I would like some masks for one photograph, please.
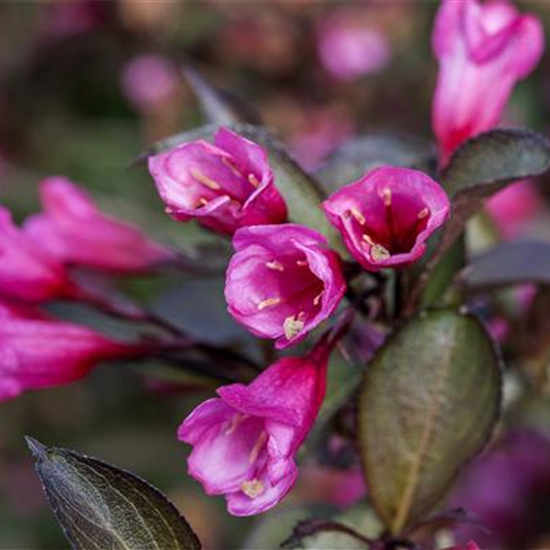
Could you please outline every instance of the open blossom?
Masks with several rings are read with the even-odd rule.
[[[238,228],[245,226],[280,223],[286,220],[287,212],[285,203],[274,183],[274,177],[265,152],[260,146],[223,127],[215,135],[214,146],[202,140],[184,144],[149,159],[149,169],[168,213],[177,220],[186,221],[195,218],[205,226],[219,232],[232,235]]]
[[[52,319],[40,312],[28,307],[22,308],[0,301],[0,401],[16,397],[26,391],[66,384],[82,378],[101,360],[112,359],[130,354],[133,347],[111,341],[90,329]]]
[[[249,385],[235,384],[219,388],[217,392],[220,397],[208,400],[195,409],[179,428],[179,439],[194,446],[188,461],[189,474],[202,483],[206,492],[212,495],[225,494],[229,512],[234,515],[245,516],[261,513],[274,506],[284,498],[296,481],[297,473],[295,455],[313,425],[325,394],[327,361],[331,349],[323,341],[305,358],[289,357],[281,359],[266,369]]]
[[[341,233],[348,248],[354,257],[368,270],[375,271],[385,268],[403,267],[419,259],[425,251],[425,243],[432,233],[443,224],[449,215],[450,203],[445,191],[433,180],[423,173],[416,170],[384,166],[370,172],[357,181],[342,188],[330,196],[324,203],[324,209],[330,221]]]
[[[543,30],[540,21],[532,15],[521,15],[508,0],[490,0],[482,4],[474,0],[444,0],[437,16],[433,36],[433,46],[440,68],[433,106],[433,124],[440,146],[443,163],[464,140],[497,125],[515,84],[531,72],[542,56],[544,44]]]
[[[6,296],[26,301],[43,301],[48,299],[66,296],[71,287],[63,267],[57,260],[45,252],[40,241],[35,242],[26,235],[13,223],[11,213],[5,208],[0,206],[0,294]]]
[[[346,285],[341,269],[340,257],[327,247],[325,238],[314,230],[295,224],[284,224],[243,228],[234,235],[233,244],[236,251],[227,270],[225,293],[229,313],[252,333],[262,338],[277,339],[276,348],[284,348],[300,341],[315,327],[333,313],[344,295]]]
[[[24,225],[23,232],[50,255],[63,263],[117,272],[141,272],[173,257],[173,252],[145,236],[139,229],[107,216],[100,211],[87,193],[64,177],[50,177],[42,182],[40,188],[43,212],[29,218]]]
[[[335,78],[341,80],[352,80],[365,75],[378,72],[387,65],[391,57],[391,50],[390,45],[386,37],[379,29],[366,27],[351,20],[338,16],[334,16],[325,21],[320,28],[317,45],[319,56],[324,68]]]

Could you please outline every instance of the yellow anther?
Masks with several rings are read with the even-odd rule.
[[[191,170],[190,172],[193,178],[194,178],[200,183],[204,185],[213,190],[220,190],[221,186],[215,181],[210,178],[201,172],[195,170]]]
[[[268,439],[268,435],[266,431],[262,431],[255,444],[249,456],[249,463],[252,464],[256,461],[258,457],[260,452],[264,446]]]
[[[206,198],[202,197],[198,199],[197,208],[207,205],[209,202]]]
[[[282,272],[284,271],[284,266],[279,262],[275,260],[271,261],[266,263],[266,267],[267,267],[272,270],[276,270]]]
[[[264,300],[259,303],[257,307],[259,310],[263,310],[264,308],[277,305],[281,303],[281,298],[276,297],[274,298],[269,298]]]
[[[301,312],[297,317],[293,316],[290,316],[285,319],[283,326],[285,337],[289,340],[293,338],[298,334],[299,334],[304,327],[304,322],[299,318],[305,315]]]
[[[375,243],[373,241],[371,237],[367,234],[363,234],[362,237],[363,241],[364,241],[369,244],[369,245],[374,246]]]
[[[417,214],[417,218],[420,220],[421,220],[428,216],[430,212],[428,208],[427,207],[423,209]]]
[[[250,173],[248,176],[248,180],[250,184],[257,188],[258,186],[259,188],[260,183],[259,181],[254,174]]]
[[[392,193],[390,188],[384,188],[381,192],[381,196],[383,200],[385,206],[387,207],[391,206],[392,200]]]
[[[243,482],[240,484],[240,488],[245,495],[252,499],[256,498],[261,495],[264,491],[265,487],[261,481],[257,479],[251,479],[253,480]]]
[[[365,225],[366,221],[365,217],[362,214],[357,208],[354,207],[350,209],[350,211],[354,218],[358,221],[360,225]]]
[[[385,260],[390,258],[391,254],[386,248],[379,244],[374,244],[370,250],[370,254],[373,261],[377,262]]]

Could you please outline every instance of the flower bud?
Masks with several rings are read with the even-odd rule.
[[[519,14],[514,5],[506,0],[490,0],[481,4],[474,0],[444,0],[438,12],[433,34],[433,48],[440,67],[433,107],[433,125],[440,147],[443,165],[452,153],[465,140],[499,124],[504,109],[515,84],[531,72],[542,56],[544,45],[544,37],[541,23],[536,16]]]
[[[324,209],[330,221],[341,233],[348,248],[357,261],[369,271],[377,271],[383,268],[403,267],[419,259],[425,251],[425,243],[432,233],[443,224],[449,215],[450,205],[448,197],[439,184],[421,172],[409,169],[384,166],[371,171],[359,180],[344,187],[331,195],[324,203]]]
[[[303,340],[307,333],[332,314],[343,297],[346,287],[339,256],[327,247],[325,238],[314,230],[295,224],[284,224],[243,228],[236,233],[233,242],[236,251],[227,270],[225,293],[229,313],[255,335],[262,338],[276,339],[276,348],[284,348]]]
[[[0,401],[16,397],[26,391],[67,384],[84,377],[99,361],[117,358],[131,353],[132,346],[114,342],[89,329],[72,324],[51,319],[40,311],[29,308],[20,308],[11,304],[0,302]]]
[[[46,252],[40,240],[35,242],[16,227],[8,210],[0,206],[0,295],[26,301],[41,301],[64,296],[70,286],[63,266]]]
[[[184,221],[196,219],[205,226],[215,231],[231,235],[239,228],[244,226],[280,223],[286,221],[287,213],[285,202],[274,184],[274,177],[265,152],[260,146],[224,128],[220,128],[215,137],[214,146],[202,140],[181,144],[170,151],[149,158],[149,169],[168,213],[177,220]]]
[[[50,177],[42,182],[40,188],[43,212],[29,218],[24,224],[23,231],[53,257],[63,263],[122,273],[146,271],[155,265],[171,259],[175,256],[169,249],[151,240],[135,227],[105,215],[97,207],[87,193],[64,177]]]

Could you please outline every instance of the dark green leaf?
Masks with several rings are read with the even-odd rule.
[[[519,129],[498,129],[477,136],[469,140],[456,151],[441,178],[443,185],[451,197],[456,198],[459,194],[467,192],[475,192],[485,196],[493,193],[506,184],[519,179],[536,176],[546,172],[550,166],[550,142],[542,135]]]
[[[485,200],[511,183],[523,178],[541,175],[550,168],[550,143],[545,137],[535,133],[517,129],[501,129],[487,132],[469,140],[456,151],[440,179],[452,200],[452,210],[451,217],[444,226],[438,247],[427,263],[425,272],[411,294],[410,304],[416,303],[431,277],[432,272],[448,250],[463,231],[467,221],[481,210]]]
[[[461,281],[469,288],[480,288],[495,287],[528,283],[534,283],[550,285],[550,242],[536,241],[519,241],[500,244],[474,259],[470,265],[465,269]]]
[[[392,532],[399,533],[413,521],[421,518],[436,506],[454,481],[461,467],[481,450],[490,437],[500,409],[501,393],[501,371],[497,353],[484,328],[473,316],[448,310],[424,313],[408,322],[393,335],[371,362],[364,379],[359,408],[359,436],[362,458],[371,499],[377,510]]]
[[[411,137],[387,133],[380,133],[359,136],[348,141],[338,148],[326,161],[315,175],[329,194],[346,184],[356,180],[371,170],[382,165],[387,165],[428,168],[432,154],[430,147],[427,143]]]
[[[199,73],[191,65],[186,65],[183,70],[184,75],[200,102],[203,111],[208,121],[214,124],[226,126],[236,123],[240,123],[261,124],[261,119],[259,115],[250,104],[235,94],[229,91],[217,89],[212,85]]]
[[[53,510],[73,550],[200,550],[200,542],[185,520],[163,494],[143,480],[132,474],[114,467],[96,459],[80,455],[73,451],[46,447],[33,439],[27,438],[29,447],[37,460],[36,468]]]

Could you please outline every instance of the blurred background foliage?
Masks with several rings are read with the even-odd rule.
[[[64,174],[89,189],[106,210],[132,221],[161,240],[192,253],[195,246],[214,239],[191,224],[179,225],[166,216],[145,168],[126,169],[129,162],[155,140],[202,123],[196,100],[179,71],[182,61],[190,62],[219,87],[234,90],[252,102],[268,125],[276,129],[303,166],[314,168],[345,139],[359,133],[385,133],[379,154],[392,147],[393,133],[431,141],[430,111],[436,71],[429,40],[437,1],[363,1],[359,2],[223,1],[78,0],[54,2],[0,2],[0,201],[12,208],[18,220],[38,208],[37,184],[45,175]],[[67,546],[45,502],[23,439],[27,433],[46,443],[73,448],[135,472],[165,491],[181,509],[208,548],[273,547],[288,535],[294,520],[302,517],[299,506],[334,506],[338,490],[349,497],[358,483],[344,488],[338,473],[307,468],[291,497],[269,520],[269,529],[246,535],[258,520],[230,518],[224,511],[224,499],[207,497],[186,475],[185,448],[176,441],[175,430],[185,415],[200,398],[164,386],[155,375],[166,366],[118,364],[100,367],[83,383],[27,395],[0,406],[0,549],[59,549]],[[135,279],[126,286],[138,300],[158,299],[158,306],[202,336],[246,343],[246,334],[231,323],[211,282],[198,281],[201,290],[181,295],[174,276]],[[359,77],[343,79],[334,75],[321,58],[318,44],[325,25],[334,20],[378,33],[385,54]],[[526,126],[547,134],[550,129],[550,56],[546,55],[533,77],[519,86],[507,114],[507,124]],[[515,415],[512,422],[549,428],[550,405],[539,397]],[[128,329],[103,318],[94,319],[89,312],[63,308],[63,314],[99,326],[110,333]],[[521,6],[540,15],[550,36],[550,2],[521,2]],[[152,54],[164,62],[146,71],[132,75],[132,63]],[[517,542],[523,548],[545,538],[540,526]],[[203,296],[211,305],[193,308],[195,296]],[[540,224],[531,231],[548,236],[548,227]],[[550,490],[544,507],[549,517]]]

